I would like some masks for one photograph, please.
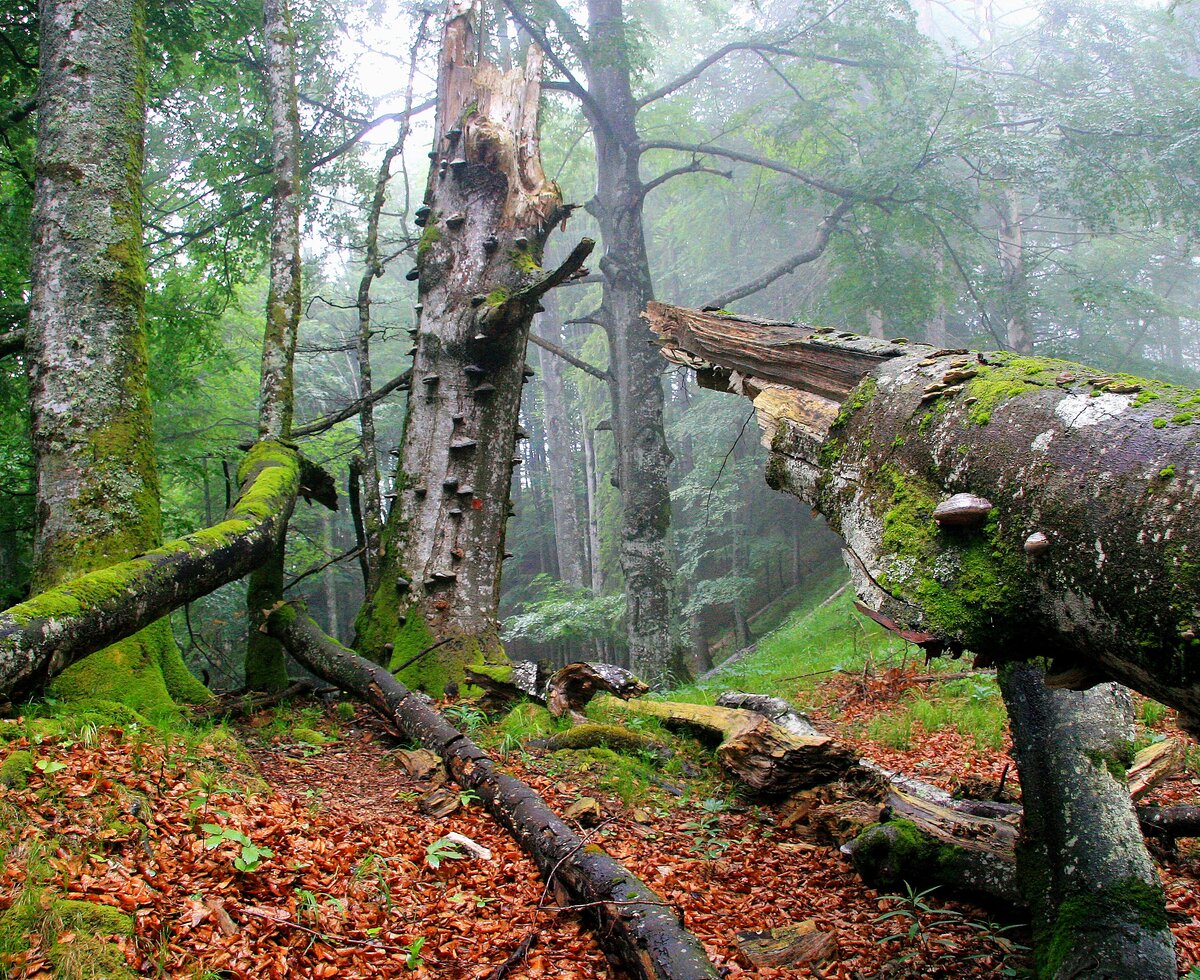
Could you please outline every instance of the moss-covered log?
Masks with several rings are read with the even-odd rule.
[[[505,662],[496,613],[513,468],[529,325],[543,294],[579,269],[593,244],[585,239],[556,273],[542,270],[543,250],[552,230],[570,215],[557,187],[542,171],[537,130],[543,54],[531,45],[522,63],[506,70],[481,57],[479,0],[455,0],[448,6],[443,30],[433,160],[419,221],[424,227],[411,277],[418,279],[418,324],[408,408],[395,481],[397,496],[388,515],[381,542],[378,581],[358,617],[356,647],[369,658],[397,669],[436,641],[450,640],[400,672],[411,686],[439,694],[447,682],[462,682],[465,665]]]
[[[613,963],[633,977],[662,980],[710,980],[718,975],[698,943],[680,924],[676,915],[656,894],[595,845],[587,846],[526,784],[499,771],[494,761],[425,701],[396,680],[388,670],[359,657],[323,634],[305,614],[285,605],[271,615],[268,626],[298,660],[323,679],[363,698],[409,737],[441,756],[455,782],[477,794],[482,805],[507,829],[538,866],[560,904],[581,906],[582,913],[600,924],[596,934]]]
[[[633,714],[657,718],[666,724],[699,730],[719,739],[716,755],[723,768],[751,789],[768,794],[778,794],[835,781],[855,763],[853,754],[829,736],[813,730],[812,734],[798,734],[776,724],[768,718],[753,711],[706,705],[636,699],[627,702],[609,698],[603,702],[608,706]]]
[[[282,444],[266,442],[252,447],[239,469],[240,495],[223,522],[125,561],[70,580],[0,613],[0,694],[12,699],[32,690],[88,654],[128,637],[180,606],[240,578],[263,562],[284,534],[302,482],[299,454]]]
[[[899,341],[889,343],[832,331],[651,304],[647,315],[669,359],[696,368],[702,384],[752,397],[771,452],[767,481],[812,503],[843,538],[856,589],[869,607],[928,651],[969,649],[987,662],[1046,656],[1051,662],[1048,682],[1077,688],[1112,679],[1180,709],[1186,723],[1200,718],[1200,499],[1200,391],[1114,374],[1063,361],[999,352],[950,351]],[[982,501],[937,510],[960,492]]]

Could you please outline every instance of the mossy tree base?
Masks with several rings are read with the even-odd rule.
[[[37,688],[77,661],[149,627],[167,613],[247,574],[267,558],[284,532],[301,485],[299,455],[292,449],[277,443],[260,443],[249,452],[239,471],[241,494],[224,522],[126,561],[66,582],[0,613],[0,692],[11,699]],[[198,693],[168,650],[159,660],[167,693],[188,701]]]

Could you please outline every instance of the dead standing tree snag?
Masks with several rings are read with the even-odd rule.
[[[503,659],[496,612],[522,386],[527,376],[525,351],[530,322],[544,293],[578,273],[593,244],[585,238],[556,272],[541,269],[543,249],[552,229],[571,214],[557,187],[542,171],[537,130],[543,54],[531,47],[524,64],[505,71],[478,56],[476,4],[459,0],[449,6],[444,28],[435,141],[425,203],[416,216],[424,230],[417,249],[417,265],[408,276],[419,280],[418,328],[408,409],[397,474],[395,499],[383,533],[378,583],[359,616],[357,648],[374,661],[398,666],[439,639],[454,638],[402,672],[411,685],[439,692],[447,681],[461,681],[463,664]]]
[[[949,350],[653,304],[646,313],[670,360],[696,369],[701,385],[752,397],[771,453],[767,482],[812,504],[843,538],[854,582],[861,599],[932,652],[970,650],[986,662],[1045,657],[1049,685],[1084,688],[1113,679],[1177,709],[1194,728],[1200,713],[1200,510],[1200,429],[1193,425],[1200,399],[1195,391],[1154,381],[1105,374],[1076,364],[1037,357]],[[934,510],[958,493],[970,493],[992,503],[963,524],[938,523]]]

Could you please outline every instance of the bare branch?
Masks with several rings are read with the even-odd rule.
[[[535,334],[531,333],[528,338],[530,342],[556,356],[573,366],[605,382],[612,381],[612,376],[608,372],[580,359],[563,348]]]
[[[673,150],[703,155],[709,155],[746,163],[789,175],[813,188],[846,200],[863,201],[876,200],[878,196],[838,185],[814,176],[782,162],[742,151],[713,145],[684,143],[664,140],[642,141],[638,147],[643,151],[655,149]]]
[[[321,417],[307,424],[293,428],[292,436],[297,438],[315,435],[323,432],[359,413],[367,405],[372,405],[399,388],[407,388],[411,375],[411,370],[407,370],[368,395],[353,402],[337,411]]]
[[[698,173],[712,174],[727,179],[732,179],[733,175],[732,171],[723,171],[702,166],[698,160],[694,159],[690,164],[667,171],[642,186],[638,197],[644,200],[650,191],[664,184],[675,177],[687,174]]]
[[[705,306],[705,310],[719,310],[731,302],[745,297],[764,288],[803,265],[814,261],[824,253],[834,230],[843,217],[851,211],[856,202],[851,200],[844,200],[821,222],[813,245],[805,251],[791,257],[757,278],[717,297]]]

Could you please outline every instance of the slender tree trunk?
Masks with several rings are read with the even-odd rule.
[[[1163,980],[1177,976],[1174,946],[1167,920],[1162,888],[1146,847],[1125,779],[1134,737],[1132,702],[1129,692],[1118,684],[1103,684],[1084,692],[1056,691],[1046,687],[1042,670],[1030,664],[1015,664],[1000,672],[1001,688],[1009,714],[1024,803],[1022,832],[1017,852],[1018,878],[1033,916],[1037,973],[1041,978],[1131,978]]]
[[[881,310],[873,309],[867,312],[868,335],[873,338],[882,339],[884,336],[884,328],[885,324],[883,314]]]
[[[426,226],[418,249],[419,333],[396,481],[397,496],[385,525],[379,582],[358,616],[357,643],[366,657],[398,667],[438,640],[451,640],[401,673],[407,684],[439,693],[448,681],[461,681],[463,665],[503,658],[496,610],[529,324],[542,294],[576,270],[592,246],[585,241],[556,273],[545,275],[540,265],[545,240],[564,215],[557,187],[542,174],[536,127],[543,56],[531,48],[524,66],[507,72],[477,57],[476,4],[454,0],[448,11],[443,36],[433,163],[420,219]]]
[[[415,76],[419,53],[423,45],[429,13],[424,13],[421,18],[411,50],[405,101],[405,115],[394,143],[385,153],[378,171],[367,222],[364,269],[359,285],[357,300],[359,327],[357,342],[358,394],[363,401],[360,413],[360,445],[357,470],[362,480],[360,505],[364,551],[359,563],[364,571],[364,582],[368,595],[377,587],[384,522],[380,472],[373,405],[369,399],[373,386],[370,346],[372,334],[371,307],[371,292],[375,280],[385,273],[385,258],[379,246],[379,227],[395,160],[402,152],[410,131]]]
[[[567,401],[562,366],[558,358],[539,348],[539,359],[543,383],[544,409],[548,450],[547,454],[559,575],[562,581],[577,588],[584,586],[584,568],[583,539],[580,529],[576,504],[574,460],[576,454],[572,418]],[[553,343],[563,344],[562,330],[553,296],[546,296],[547,311],[539,321],[540,334]]]
[[[583,435],[587,513],[589,586],[595,594],[602,594],[604,586],[601,563],[601,550],[599,530],[597,470],[594,431],[588,427],[585,420]]]
[[[600,317],[609,340],[614,433],[617,447],[617,477],[622,503],[620,551],[627,605],[627,631],[632,669],[650,683],[658,686],[674,675],[678,667],[671,626],[673,577],[668,535],[671,515],[667,475],[671,460],[663,428],[662,363],[648,343],[649,335],[640,315],[653,295],[642,220],[643,187],[639,174],[640,153],[635,104],[632,96],[622,0],[588,0],[590,40],[594,55],[588,62],[589,92],[604,116],[591,119],[597,154],[598,190],[589,207],[600,225],[605,253],[599,264],[604,277]]]
[[[261,373],[259,436],[262,440],[289,440],[294,406],[293,367],[301,310],[300,211],[300,131],[296,91],[295,44],[288,0],[263,0],[266,87],[270,112],[272,168],[275,181],[272,202],[270,241],[269,282]],[[245,685],[250,690],[279,691],[288,685],[284,650],[279,641],[262,630],[265,611],[281,600],[284,580],[285,542],[281,539],[279,547],[267,562],[250,575],[247,591],[248,638],[245,665]]]
[[[1028,314],[1028,287],[1023,248],[1023,229],[1019,192],[1012,187],[1002,190],[998,210],[998,252],[1002,279],[1001,290],[1001,302],[1007,345],[1018,353],[1030,353],[1033,348],[1033,336]]]
[[[141,233],[141,182],[145,104],[143,5],[135,0],[44,0],[41,6],[41,63],[33,234],[31,306],[26,344],[37,489],[37,517],[32,588],[35,593],[151,549],[161,542],[161,522],[148,385],[144,306],[145,274]],[[73,666],[54,683],[59,697],[109,697],[141,710],[173,710],[175,700],[203,700],[209,695],[186,669],[165,619]]]
[[[936,280],[939,292],[936,302],[934,313],[930,321],[926,326],[925,337],[926,342],[935,347],[942,348],[950,346],[947,330],[947,312],[945,299],[941,292],[941,284],[944,267],[944,250],[940,244],[935,247],[935,258]]]

